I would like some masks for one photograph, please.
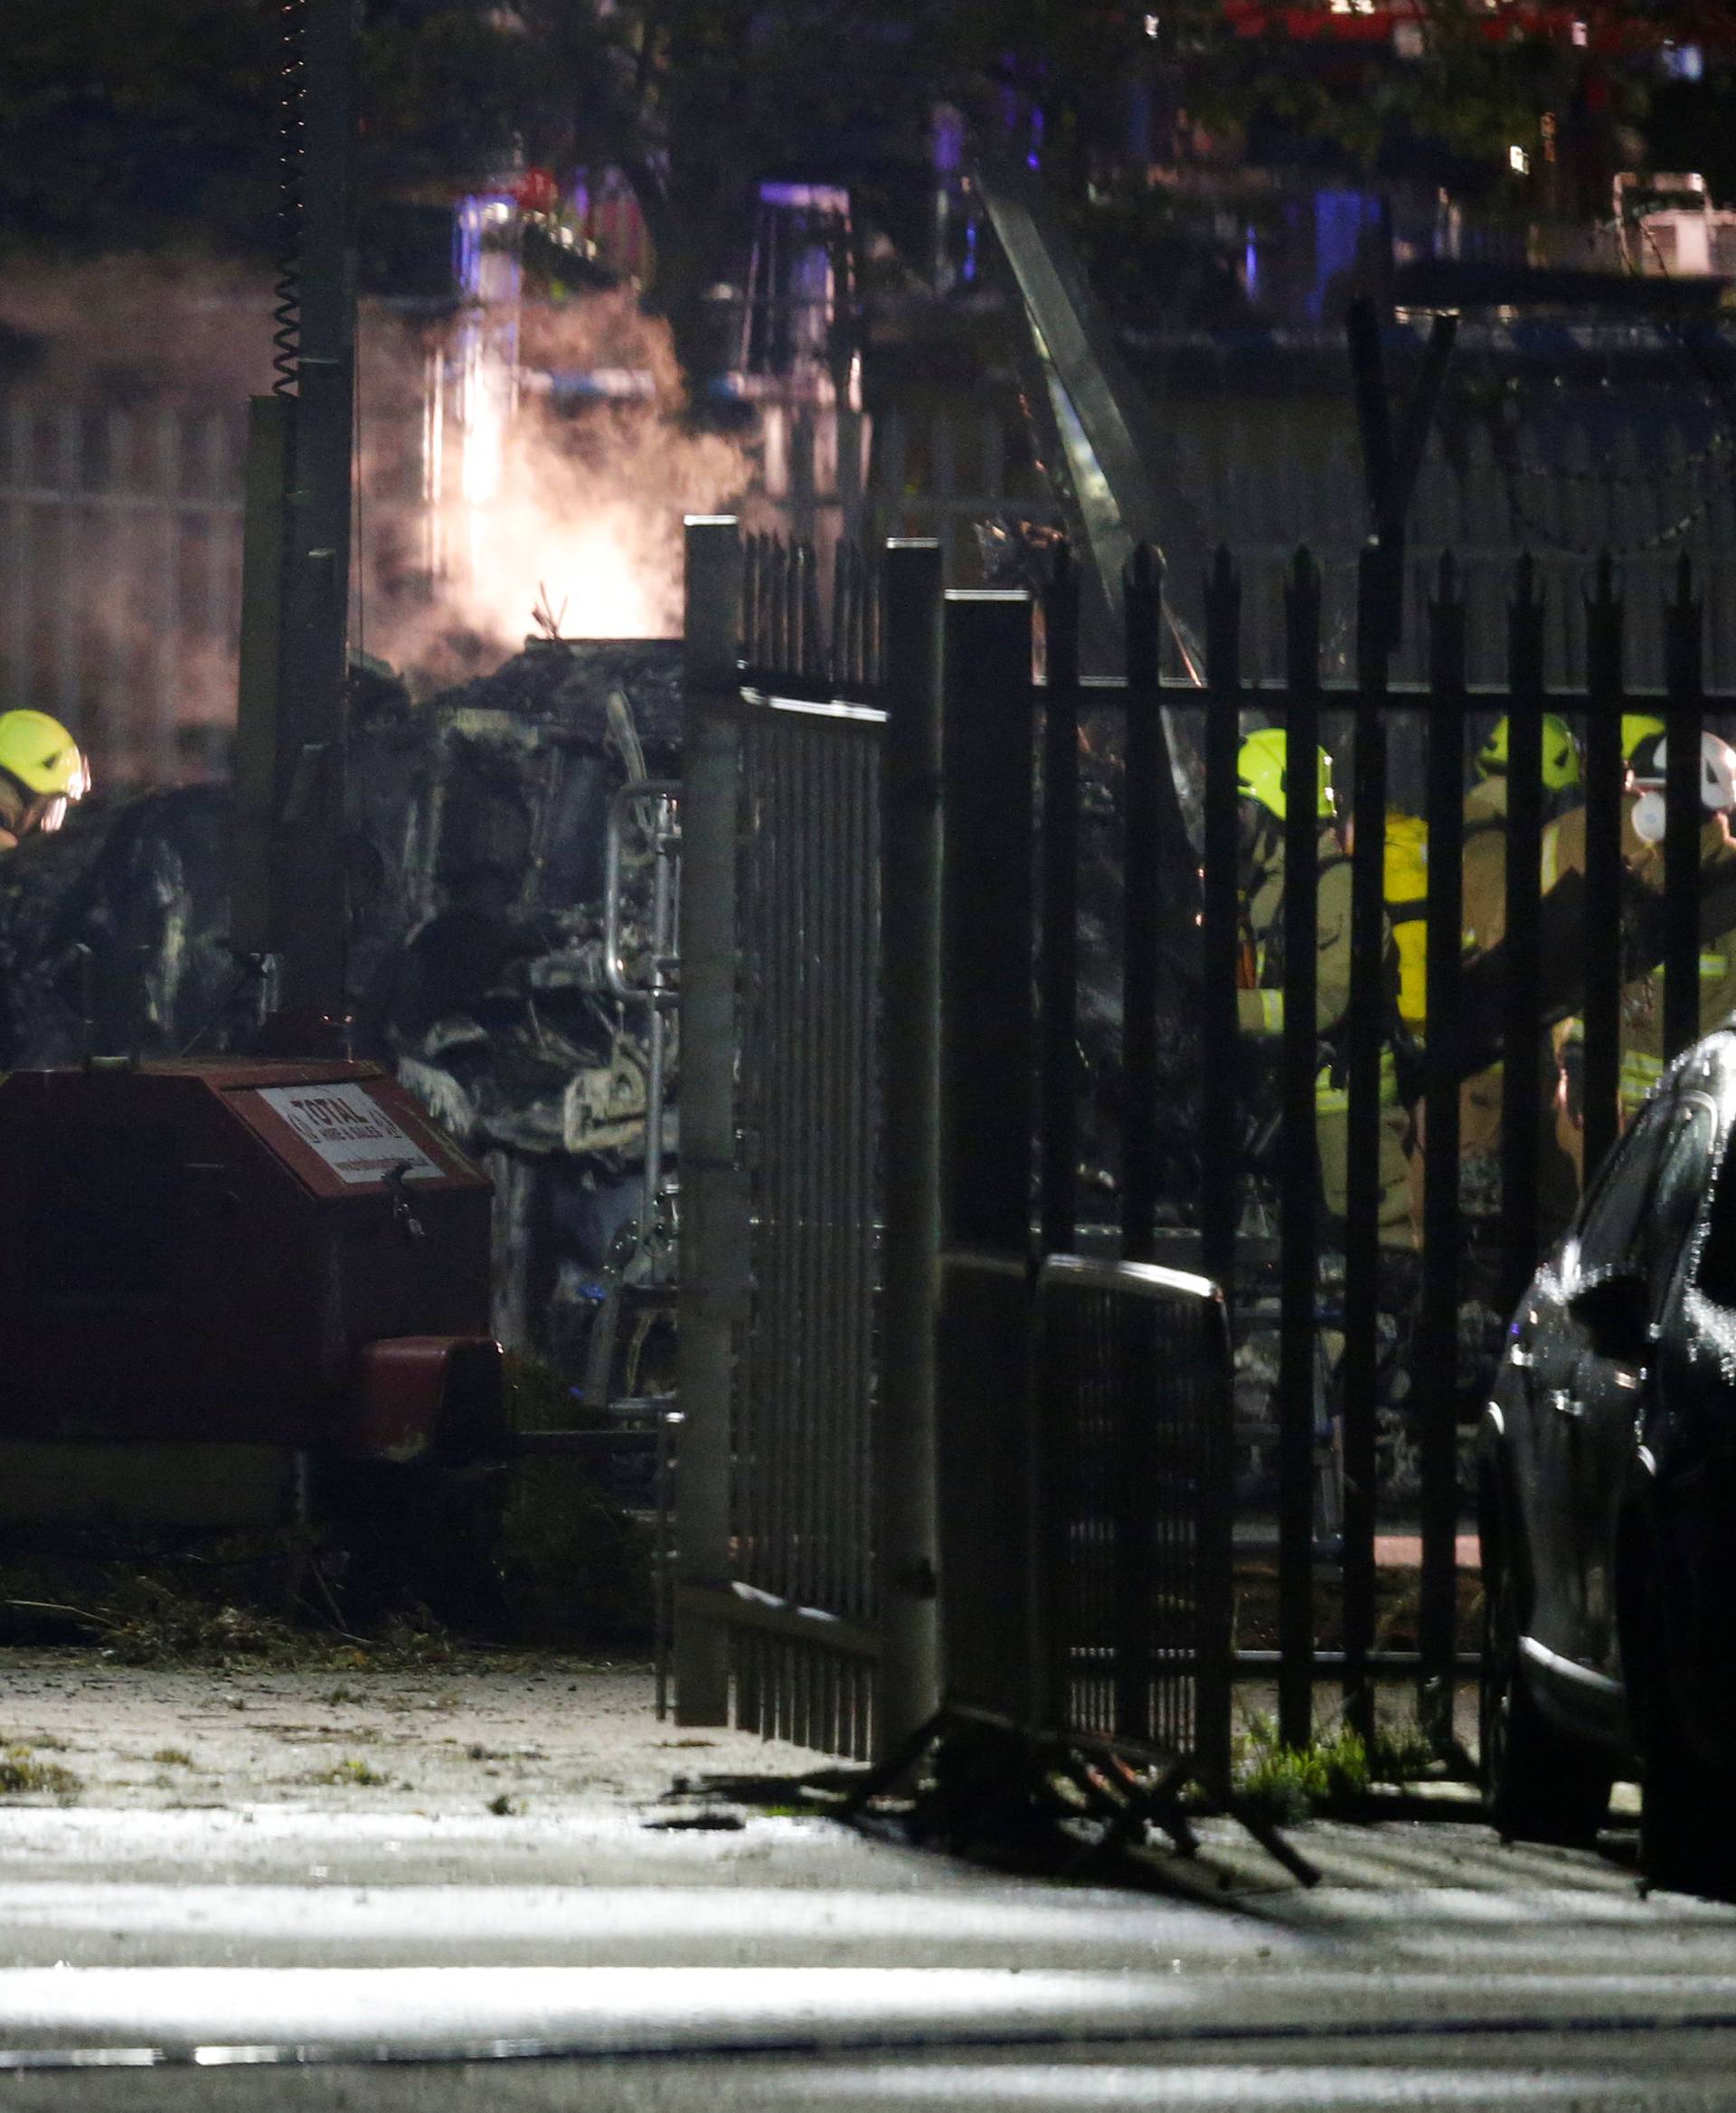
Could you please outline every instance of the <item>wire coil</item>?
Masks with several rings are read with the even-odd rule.
[[[278,241],[272,308],[273,394],[288,399],[297,393],[300,352],[305,105],[307,90],[305,0],[282,0],[280,21]]]

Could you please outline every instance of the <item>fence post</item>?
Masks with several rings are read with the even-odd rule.
[[[1502,1172],[1503,1260],[1500,1303],[1504,1314],[1521,1297],[1538,1260],[1541,1219],[1538,1206],[1539,1141],[1543,1112],[1537,992],[1542,967],[1541,853],[1543,823],[1543,724],[1544,703],[1542,650],[1543,604],[1534,591],[1533,570],[1528,556],[1521,559],[1509,618],[1508,809],[1504,911],[1505,974],[1501,1150]]]
[[[1241,582],[1227,549],[1220,547],[1205,590],[1207,706],[1204,745],[1205,788],[1203,821],[1203,963],[1200,1218],[1203,1271],[1231,1301],[1240,1197],[1237,1112],[1241,1082],[1237,978],[1240,937],[1237,769],[1240,745]]]
[[[1028,1333],[1033,1088],[1032,977],[1033,757],[1030,603],[1024,593],[986,590],[948,594],[944,684],[941,1071],[942,1301],[936,1348],[941,1611],[946,1697],[1025,1721],[1038,1688],[1031,1618],[1033,1423]]]
[[[1046,661],[1043,779],[1040,1155],[1041,1247],[1044,1254],[1071,1251],[1076,1239],[1080,1070],[1077,1052],[1077,1001],[1080,576],[1071,551],[1062,543],[1044,602]]]
[[[736,1151],[733,1074],[736,1042],[736,882],[739,735],[734,717],[741,583],[740,542],[733,517],[689,518],[686,527],[681,913],[680,919],[682,1091],[681,1175],[684,1219],[680,1246],[678,1377],[684,1419],[677,1492],[678,1598],[675,1650],[678,1723],[702,1725],[728,1722],[730,1646],[725,1625],[699,1612],[702,1593],[729,1589],[731,1479],[731,1422],[735,1327],[742,1292],[748,1227]]]
[[[1700,794],[1702,735],[1703,731],[1703,602],[1694,595],[1691,556],[1684,551],[1677,568],[1675,594],[1665,606],[1667,709],[1665,865],[1664,1054],[1667,1061],[1697,1040],[1700,1034],[1699,918],[1703,807]]]
[[[1607,550],[1599,558],[1595,587],[1587,607],[1588,699],[1586,757],[1586,835],[1585,932],[1611,935],[1620,932],[1622,918],[1622,852],[1621,802],[1625,769],[1620,730],[1624,698],[1624,604],[1616,590],[1612,561]],[[1584,957],[1583,1179],[1588,1188],[1619,1129],[1619,1009],[1624,965],[1620,945],[1588,945]]]
[[[1283,1159],[1280,1200],[1280,1363],[1278,1408],[1279,1705],[1281,1735],[1290,1744],[1304,1745],[1312,1738],[1313,1633],[1313,1467],[1318,1289],[1319,1172],[1316,1087],[1317,1062],[1317,891],[1320,825],[1314,789],[1318,777],[1320,574],[1308,552],[1300,551],[1286,591],[1287,653],[1290,702],[1286,717],[1286,783],[1302,788],[1302,798],[1286,801],[1284,903]]]
[[[1126,1260],[1150,1260],[1153,1255],[1159,1200],[1158,1134],[1158,967],[1162,932],[1163,776],[1167,767],[1159,682],[1164,590],[1163,560],[1149,544],[1139,544],[1128,561],[1124,592],[1127,684],[1124,869],[1122,1254]]]
[[[277,787],[282,596],[290,443],[290,404],[281,396],[261,395],[250,398],[249,410],[238,704],[233,772],[234,822],[231,835],[231,942],[242,954],[268,953],[273,945],[272,848]]]
[[[1384,902],[1387,757],[1386,706],[1390,653],[1399,627],[1392,599],[1401,589],[1388,552],[1370,546],[1363,553],[1358,578],[1358,705],[1354,722],[1354,824],[1351,920],[1352,961],[1346,1026],[1349,1099],[1345,1168],[1344,1412],[1347,1432],[1363,1420],[1373,1425],[1378,1381],[1378,1333],[1381,1294],[1381,1092],[1389,1019]],[[1301,1715],[1300,1674],[1293,1674],[1291,1725],[1283,1734],[1294,1743],[1311,1736],[1311,1724]],[[1360,1434],[1354,1449],[1367,1449]]]
[[[948,1247],[1028,1256],[1032,1121],[1032,815],[1030,601],[1024,591],[989,590],[948,592],[944,726],[943,1024],[942,1028],[943,1232]]]
[[[184,529],[181,505],[183,417],[174,410],[162,410],[155,420],[153,454],[156,488],[164,504],[156,522],[169,561],[159,566],[151,655],[152,774],[160,784],[174,783],[176,772],[176,724],[180,696],[178,657],[183,617],[180,590]],[[213,520],[208,532],[214,537],[218,530]]]
[[[941,820],[940,807],[944,604],[941,548],[937,540],[890,542],[884,560],[884,691],[888,714],[882,755],[882,1105],[896,1123],[896,1148],[884,1152],[884,1231],[878,1398],[882,1665],[875,1738],[882,1753],[892,1751],[932,1714],[939,1703],[935,1401],[935,1330],[939,1292],[939,1056]]]
[[[1426,974],[1428,1009],[1425,1054],[1423,1279],[1420,1319],[1422,1539],[1418,1708],[1421,1728],[1439,1751],[1451,1744],[1456,1665],[1458,1487],[1458,1372],[1459,1087],[1457,1040],[1463,926],[1462,867],[1467,639],[1464,587],[1450,552],[1440,561],[1437,595],[1429,606],[1430,692],[1427,759],[1429,868]],[[1540,693],[1543,602],[1531,597],[1527,565],[1512,616],[1515,693],[1524,639]],[[1358,1524],[1372,1543],[1374,1524],[1373,1444],[1366,1461],[1367,1494],[1357,1495]],[[1521,715],[1516,693],[1512,723],[1516,737]],[[1364,1733],[1373,1731],[1371,1694]]]

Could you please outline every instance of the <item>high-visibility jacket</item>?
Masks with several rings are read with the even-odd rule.
[[[1316,909],[1316,1038],[1324,1045],[1331,1042],[1348,1014],[1351,972],[1352,866],[1333,835],[1322,834]],[[1252,985],[1238,992],[1239,1016],[1244,1033],[1261,1038],[1276,1037],[1284,1030],[1282,855],[1258,878],[1246,905],[1244,957]],[[1409,1249],[1415,1238],[1407,1151],[1410,1118],[1400,1101],[1396,1063],[1390,1047],[1382,1049],[1381,1076],[1380,1232],[1382,1244]],[[1316,1127],[1325,1205],[1329,1217],[1343,1217],[1346,1205],[1348,1089],[1340,1062],[1322,1066],[1315,1082]],[[1390,925],[1384,933],[1389,976],[1396,988],[1397,966]]]
[[[1418,817],[1394,809],[1387,815],[1384,850],[1384,890],[1387,917],[1392,929],[1398,963],[1398,1010],[1405,1024],[1420,1035],[1425,1032],[1427,1016],[1428,831],[1426,823]]]
[[[1239,1020],[1244,1032],[1260,1037],[1281,1034],[1284,1023],[1284,863],[1280,842],[1275,858],[1261,871],[1249,892],[1244,908],[1245,954],[1252,981],[1238,992]],[[1342,1023],[1349,1005],[1351,961],[1352,868],[1333,835],[1321,833],[1316,908],[1316,1034],[1324,1041]]]

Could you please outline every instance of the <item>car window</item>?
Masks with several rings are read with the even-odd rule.
[[[1642,1223],[1636,1259],[1646,1271],[1653,1315],[1658,1312],[1671,1286],[1684,1245],[1698,1216],[1711,1180],[1712,1146],[1716,1127],[1716,1110],[1710,1100],[1691,1093],[1681,1099],[1668,1127],[1667,1140],[1651,1192],[1649,1209]]]
[[[1580,1231],[1578,1263],[1580,1273],[1605,1269],[1628,1259],[1636,1246],[1661,1157],[1670,1138],[1672,1119],[1678,1105],[1674,1094],[1647,1103],[1623,1138],[1599,1182],[1585,1212]]]

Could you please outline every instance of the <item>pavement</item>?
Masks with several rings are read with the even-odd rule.
[[[0,1804],[0,2113],[366,2108],[388,2113],[606,2106],[671,2113],[795,2106],[837,2113],[931,2107],[1728,2107],[1736,2101],[1736,1909],[1636,1886],[1631,1824],[1617,1824],[1594,1854],[1501,1846],[1452,1786],[1391,1797],[1391,1817],[1315,1823],[1297,1835],[1324,1880],[1300,1889],[1230,1822],[1207,1822],[1198,1859],[1153,1853],[1108,1883],[1014,1875],[844,1826],[799,1788],[816,1756],[739,1734],[657,1725],[644,1669],[565,1662],[240,1674],[118,1667],[80,1654],[0,1654],[11,1757],[70,1772]]]

